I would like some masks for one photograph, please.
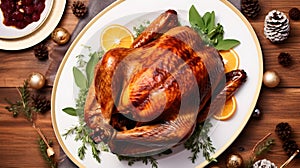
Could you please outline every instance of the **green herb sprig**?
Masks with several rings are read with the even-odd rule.
[[[28,89],[28,82],[29,81],[25,80],[22,87],[18,87],[17,90],[20,96],[20,100],[18,100],[14,103],[7,99],[5,99],[6,101],[10,106],[6,106],[5,109],[9,110],[8,111],[13,113],[13,117],[17,117],[20,114],[24,114],[27,120],[32,122],[33,110],[35,110],[31,107],[30,106],[30,92]]]
[[[79,59],[78,63],[79,65],[73,67],[73,74],[76,86],[80,89],[78,97],[76,100],[76,108],[71,107],[67,107],[63,109],[63,111],[70,115],[75,116],[79,116],[79,119],[83,119],[79,115],[83,115],[83,110],[85,103],[85,102],[89,87],[91,85],[94,75],[94,68],[104,53],[101,51],[95,52],[91,52],[91,50],[89,47],[85,46],[90,52],[89,53],[89,59],[87,62],[83,60],[83,56],[77,57]]]
[[[52,155],[50,158],[47,154],[47,153],[48,146],[47,145],[42,138],[39,138],[38,142],[39,144],[41,153],[44,159],[47,163],[50,168],[55,168],[57,167],[57,163],[54,161],[54,157]],[[51,147],[52,145],[52,141],[49,141],[48,143]]]
[[[275,140],[273,139],[267,139],[267,140],[258,146],[253,148],[255,149],[253,151],[252,149],[253,155],[248,159],[250,160],[246,160],[245,167],[249,168],[253,168],[252,167],[256,159],[257,158],[266,153],[270,150],[275,143]]]
[[[189,21],[190,23],[192,28],[197,31],[206,43],[213,46],[218,50],[228,50],[240,44],[241,43],[237,40],[233,39],[224,39],[224,31],[223,26],[219,23],[215,24],[215,13],[214,11],[210,12],[206,12],[202,17],[197,10],[194,5],[192,5],[189,11]]]
[[[89,51],[89,60],[87,61],[84,60],[84,56],[82,54],[77,56],[78,60],[78,66],[73,67],[73,74],[76,86],[80,89],[78,97],[76,100],[76,107],[67,107],[61,110],[70,115],[79,117],[79,124],[69,129],[63,136],[68,137],[68,135],[75,134],[75,141],[81,141],[82,145],[78,149],[78,155],[80,159],[84,159],[87,149],[87,145],[91,145],[92,153],[93,157],[101,164],[101,160],[99,156],[100,152],[99,146],[95,144],[90,136],[91,130],[87,127],[83,117],[84,113],[84,107],[89,87],[92,83],[94,75],[94,68],[104,53],[102,51],[98,52],[91,52],[91,47],[86,47]],[[101,148],[103,150],[107,150],[107,147],[102,145]]]
[[[28,81],[24,79],[23,86],[17,88],[17,90],[20,96],[20,99],[14,102],[11,101],[7,99],[4,100],[10,105],[4,107],[6,108],[5,109],[13,114],[13,117],[18,117],[19,115],[23,115],[28,121],[33,122],[34,118],[33,118],[36,113],[43,113],[49,110],[50,108],[50,101],[41,96],[36,96],[32,94],[28,87]]]
[[[146,20],[148,21],[145,21],[141,24],[137,26],[135,26],[134,25],[133,30],[135,33],[134,38],[136,38],[149,26],[150,22],[151,21]]]
[[[80,123],[80,124],[71,128],[64,134],[63,135],[66,139],[68,135],[74,134],[76,135],[74,140],[77,141],[79,141],[79,139],[82,143],[80,147],[78,149],[78,155],[80,159],[84,159],[86,152],[87,148],[87,144],[89,144],[91,146],[92,152],[93,157],[100,163],[101,163],[101,160],[99,156],[101,150],[98,149],[98,147],[93,141],[89,135],[91,132],[85,125],[84,123]]]
[[[216,150],[215,149],[212,144],[212,142],[208,134],[209,131],[212,126],[211,122],[208,120],[204,123],[206,124],[198,124],[195,129],[191,137],[184,143],[184,147],[192,152],[192,156],[188,157],[190,158],[194,164],[199,154],[202,150],[202,153],[206,160],[211,161],[216,161],[216,159],[215,158],[211,158],[210,153],[212,153]]]
[[[148,163],[150,163],[152,167],[153,168],[158,168],[158,163],[156,159],[150,156],[144,157],[136,157],[120,156],[119,154],[118,158],[120,161],[124,160],[128,161],[128,165],[131,166],[135,163],[140,161],[146,165],[148,165]]]

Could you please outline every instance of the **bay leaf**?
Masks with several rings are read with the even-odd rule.
[[[94,76],[94,71],[95,67],[99,60],[99,56],[95,53],[93,54],[92,54],[88,62],[87,63],[86,70],[86,74],[87,78],[88,86],[90,86],[93,80]]]
[[[75,82],[77,86],[81,89],[86,89],[87,87],[87,80],[83,73],[76,67],[73,67],[73,73]]]
[[[216,46],[214,47],[218,50],[228,50],[240,44],[241,43],[237,40],[233,39],[222,39],[224,40],[219,40]]]
[[[77,116],[77,114],[76,109],[75,109],[71,107],[67,107],[61,110],[68,114],[73,116]]]
[[[209,21],[208,21],[206,26],[208,31],[208,32],[212,30],[215,26],[215,13],[213,10],[210,14],[210,16]]]
[[[202,32],[205,28],[205,25],[203,19],[196,9],[194,5],[192,5],[189,11],[189,21],[192,26],[195,26],[200,28],[201,30],[202,28]]]

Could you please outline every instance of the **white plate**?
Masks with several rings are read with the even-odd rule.
[[[59,22],[64,12],[66,1],[67,0],[51,0],[52,2],[52,7],[49,11],[47,17],[45,17],[43,23],[42,23],[32,32],[25,36],[24,36],[17,38],[13,38],[9,39],[5,38],[0,38],[0,49],[5,50],[19,50],[28,48],[42,41],[49,36],[54,29],[55,29]],[[46,0],[47,3],[48,0]]]
[[[7,26],[3,24],[4,17],[3,14],[2,10],[0,10],[0,22],[1,20],[0,27],[0,38],[11,39],[19,38],[24,36],[28,35],[38,29],[43,23],[48,16],[51,10],[53,4],[53,0],[45,0],[45,7],[43,11],[40,16],[40,18],[37,22],[33,22],[25,27],[26,28],[20,29],[11,26]]]
[[[219,156],[237,137],[243,129],[251,115],[256,103],[260,91],[263,71],[263,65],[261,49],[255,33],[251,26],[239,11],[233,7],[230,3],[224,0],[184,0],[142,0],[128,0],[124,1],[117,1],[96,16],[81,32],[70,47],[63,60],[57,74],[53,89],[52,98],[52,121],[55,133],[60,144],[67,155],[74,163],[80,167],[112,167],[116,168],[129,167],[133,168],[150,167],[137,163],[132,166],[128,166],[126,161],[121,163],[112,153],[102,152],[100,157],[102,161],[100,166],[91,155],[91,149],[87,153],[85,160],[80,160],[77,154],[77,150],[81,142],[75,142],[73,137],[66,138],[61,136],[70,128],[78,123],[78,118],[70,116],[61,110],[66,107],[75,107],[75,100],[77,93],[72,73],[72,67],[76,65],[77,60],[75,57],[79,54],[88,54],[88,50],[83,45],[90,46],[92,51],[98,51],[100,44],[99,38],[102,30],[108,25],[117,23],[125,26],[132,30],[133,26],[137,26],[145,20],[151,20],[167,9],[175,9],[178,13],[181,23],[188,23],[188,11],[191,5],[195,5],[200,14],[204,14],[207,11],[215,11],[217,20],[224,26],[225,32],[225,38],[232,38],[240,40],[241,44],[234,49],[240,57],[240,68],[245,70],[248,75],[247,81],[240,89],[236,95],[238,107],[235,115],[229,121],[213,121],[213,127],[209,133],[216,151],[213,157]],[[179,167],[203,167],[208,164],[201,154],[194,165],[188,158],[191,154],[190,151],[184,150],[163,158],[158,159],[159,168]]]

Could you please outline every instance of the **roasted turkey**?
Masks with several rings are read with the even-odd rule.
[[[235,70],[225,74],[223,61],[217,50],[205,44],[197,32],[187,26],[179,26],[177,15],[175,10],[168,10],[155,19],[134,41],[131,48],[115,48],[106,52],[95,68],[94,82],[89,90],[85,107],[85,120],[87,124],[93,131],[92,136],[95,142],[106,142],[113,153],[126,156],[141,156],[157,154],[182,143],[193,133],[196,124],[204,121],[206,117],[219,110],[227,99],[231,97],[246,79],[246,73],[242,70]]]

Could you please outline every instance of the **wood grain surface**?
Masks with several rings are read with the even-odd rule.
[[[290,20],[291,29],[289,38],[283,44],[274,44],[267,40],[263,34],[264,18],[270,10],[277,9],[287,14],[292,7],[296,7],[300,8],[300,0],[272,0],[266,1],[260,0],[261,11],[258,17],[249,21],[256,32],[262,47],[264,64],[264,70],[275,70],[279,75],[281,79],[280,85],[275,88],[268,88],[263,85],[257,106],[263,114],[260,119],[251,118],[242,132],[234,142],[221,156],[216,159],[220,162],[206,166],[210,167],[217,165],[220,167],[226,167],[225,164],[227,157],[234,152],[241,152],[240,149],[249,150],[255,145],[255,143],[268,133],[272,133],[271,137],[274,138],[276,143],[269,153],[267,153],[264,157],[272,161],[279,167],[288,157],[284,152],[282,148],[282,143],[275,134],[274,130],[276,125],[280,122],[289,122],[293,129],[293,138],[300,146],[300,104],[299,106],[300,97],[300,21],[296,21]],[[10,51],[0,50],[0,149],[0,167],[9,168],[30,167],[35,168],[47,167],[47,165],[41,156],[37,142],[38,135],[27,120],[22,117],[13,118],[11,113],[2,108],[8,104],[3,99],[15,100],[19,97],[16,87],[21,86],[23,82],[31,72],[39,72],[45,75],[51,62],[51,58],[45,61],[40,61],[34,56],[32,47],[27,49],[18,51]],[[48,138],[54,141],[54,147],[56,154],[56,159],[59,159],[59,145],[55,137],[51,123],[50,111],[45,114],[37,116],[37,124]],[[78,22],[78,18],[73,15],[71,9],[72,0],[68,0],[65,12],[58,26],[66,28],[69,32],[73,31]],[[279,64],[277,58],[280,52],[287,52],[292,55],[293,63],[291,67],[284,67]],[[52,88],[51,84],[36,93],[45,96],[50,99]],[[300,163],[300,159],[296,158],[286,167],[299,167]],[[46,39],[49,45],[49,53],[56,45],[50,39]],[[86,4],[89,0],[85,0]]]

